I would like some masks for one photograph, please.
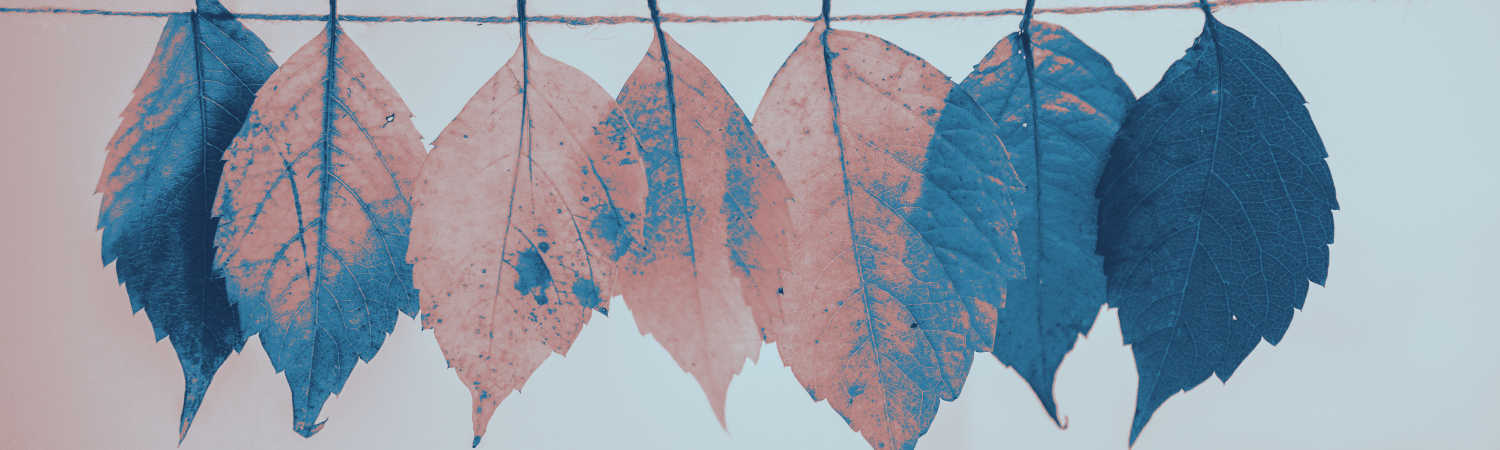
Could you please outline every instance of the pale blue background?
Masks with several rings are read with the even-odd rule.
[[[1218,16],[1268,48],[1301,88],[1328,149],[1341,203],[1327,289],[1314,287],[1280,347],[1260,346],[1225,387],[1215,380],[1168,401],[1141,435],[1135,449],[1500,449],[1500,300],[1495,290],[1500,250],[1500,144],[1500,9],[1494,1],[1327,0],[1229,8]],[[93,189],[108,139],[153,48],[161,19],[0,15],[0,212],[0,258],[5,320],[0,326],[0,448],[172,448],[182,382],[169,344],[153,342],[145,316],[130,316],[124,291],[98,263]],[[718,426],[699,388],[653,340],[638,335],[628,308],[615,298],[611,316],[591,322],[566,358],[554,357],[494,414],[484,448],[547,449],[867,448],[827,405],[811,402],[771,347],[730,386],[727,433]],[[254,338],[223,367],[183,448],[467,448],[470,441],[469,394],[445,365],[435,340],[405,318],[373,363],[356,368],[345,390],[324,409],[328,427],[308,441],[290,432],[289,395]],[[1115,311],[1103,310],[1094,330],[1063,363],[1057,385],[1057,401],[1070,426],[1064,431],[1051,424],[1021,378],[986,355],[978,358],[959,401],[943,405],[920,449],[1071,448],[1124,450],[1135,393],[1134,365],[1121,341]],[[405,97],[425,138],[431,140],[515,48],[514,25],[347,24],[349,33]],[[1063,24],[1106,56],[1138,95],[1148,90],[1200,32],[1201,14],[1192,10],[1038,17]],[[747,112],[752,114],[773,74],[809,26],[798,23],[667,25],[667,30],[714,71]],[[1006,18],[835,24],[888,38],[959,80],[1018,20]],[[533,35],[544,52],[587,71],[614,95],[650,43],[647,25],[580,27],[536,25]],[[511,2],[344,0],[345,13],[510,15]],[[687,14],[817,14],[818,0],[662,0],[662,10]],[[835,0],[835,14],[1020,7],[1023,0]],[[532,14],[645,14],[644,0],[532,1]],[[282,61],[319,29],[319,24],[249,22]],[[55,0],[54,6],[183,10],[187,0]],[[321,2],[305,0],[226,1],[238,11],[322,13]],[[1041,8],[1107,2],[1042,0]],[[46,0],[0,0],[3,6],[34,6]]]

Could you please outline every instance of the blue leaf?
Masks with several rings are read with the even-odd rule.
[[[114,262],[119,282],[126,285],[134,312],[145,309],[158,340],[169,336],[180,361],[186,383],[178,437],[186,434],[210,382],[221,363],[244,344],[238,319],[227,300],[223,280],[212,272],[212,240],[216,222],[210,211],[221,171],[220,156],[242,124],[256,91],[276,67],[263,43],[214,0],[200,1],[198,12],[172,15],[165,25],[155,53],[110,144],[97,190],[102,196],[98,227],[103,230],[101,245],[103,264]]]
[[[1057,24],[1032,22],[1028,41],[1017,31],[999,42],[962,84],[997,123],[1021,182],[1028,186],[1029,192],[1016,198],[1018,229],[1027,278],[1010,284],[1004,308],[999,311],[994,355],[1002,362],[1015,368],[1033,388],[1051,418],[1058,420],[1052,392],[1056,370],[1080,334],[1089,332],[1105,296],[1105,278],[1096,249],[1098,200],[1092,195],[1104,168],[1111,142],[1134,97],[1106,59]]]
[[[1132,108],[1119,134],[1097,193],[1101,201],[1099,253],[1104,254],[1110,303],[1119,308],[1123,337],[1134,351],[1140,384],[1131,434],[1132,443],[1153,412],[1172,394],[1193,388],[1213,374],[1225,381],[1262,338],[1275,345],[1287,330],[1295,308],[1301,308],[1310,282],[1325,282],[1333,233],[1332,211],[1338,208],[1325,151],[1298,90],[1273,58],[1247,37],[1219,22],[1206,12],[1205,28],[1185,57],[1173,64],[1159,84]]]

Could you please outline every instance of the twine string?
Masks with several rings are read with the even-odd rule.
[[[1313,0],[1219,0],[1136,5],[1085,6],[1035,9],[1034,14],[1078,15],[1104,13],[1199,9],[1203,7],[1218,8],[1246,4],[1290,3],[1308,2]],[[828,21],[860,22],[976,18],[1025,15],[1025,8],[970,11],[916,11],[882,14],[856,14],[826,17]],[[515,16],[436,16],[339,14],[338,20],[342,22],[365,23],[431,23],[436,22],[486,24],[506,24],[518,22]],[[0,14],[110,16],[115,17],[162,18],[186,11],[145,11],[40,7],[0,7]],[[671,14],[660,14],[660,22],[675,23],[813,22],[826,19],[822,16],[776,15],[713,16]],[[652,24],[652,17],[615,15],[606,16],[543,15],[526,17],[529,23],[556,24],[575,26],[632,24]],[[282,22],[323,22],[329,20],[329,15],[280,13],[236,13],[234,17],[244,20]]]

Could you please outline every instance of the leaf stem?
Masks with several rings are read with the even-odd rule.
[[[525,8],[526,4],[525,0],[517,0],[516,5],[516,19],[519,26],[519,30],[522,61],[522,77],[521,92],[522,96],[523,136],[529,124],[526,119],[528,106],[527,101],[527,92],[529,89],[529,48],[530,44],[527,25],[528,21]]]
[[[678,126],[678,117],[673,73],[667,38],[661,26],[659,7],[656,0],[647,0],[648,6],[661,56],[663,67],[665,100],[669,115],[669,126],[672,155],[677,166],[678,198],[683,205],[690,203],[686,196],[687,185],[682,165],[684,158],[681,149],[681,142]],[[690,260],[693,270],[693,276],[697,276],[698,270],[694,240],[692,212],[690,208],[685,210],[683,220]]]
[[[520,89],[521,97],[521,119],[520,146],[524,149],[529,167],[532,160],[530,141],[531,117],[529,110],[529,52],[531,43],[527,26],[526,0],[516,0],[516,19],[519,26],[520,41],[520,49],[522,58],[521,85]]]
[[[1022,19],[1019,26],[1021,35],[1023,39],[1029,41],[1029,28],[1033,17],[1034,11],[1035,0],[1027,0],[1024,7]]]
[[[1033,44],[1030,29],[1035,0],[1027,0],[1018,35],[1022,48],[1022,54],[1028,91],[1029,113],[1027,120],[1031,133],[1032,161],[1033,176],[1029,188],[1033,197],[1035,216],[1034,238],[1030,240],[1036,243],[1034,249],[1026,248],[1022,251],[1034,251],[1036,264],[1026,268],[1027,278],[1034,278],[1036,290],[1039,294],[1046,280],[1045,266],[1046,254],[1043,196],[1043,155],[1040,122],[1038,89],[1035,69],[1037,64],[1034,57]],[[1065,427],[1059,420],[1054,402],[1049,399],[1042,401],[1047,412],[1058,426]],[[1046,308],[1038,308],[1038,320],[1043,321],[1046,313]]]
[[[520,31],[520,36],[523,42],[523,47],[525,44],[524,42],[527,37],[527,26],[528,18],[525,9],[525,0],[517,0],[516,7],[517,11],[515,19],[519,25]],[[523,60],[524,58],[524,49],[523,51]]]

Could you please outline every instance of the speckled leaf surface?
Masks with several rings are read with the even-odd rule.
[[[1192,388],[1215,374],[1225,381],[1263,338],[1275,345],[1287,331],[1295,309],[1303,305],[1310,281],[1322,284],[1326,279],[1336,200],[1325,151],[1300,92],[1273,58],[1246,36],[1208,16],[1202,33],[1183,58],[1172,65],[1162,80],[1131,109],[1121,129],[1097,193],[1101,201],[1099,251],[1105,258],[1109,302],[1118,308],[1123,336],[1134,352],[1139,379],[1136,409],[1131,431],[1132,443],[1154,411],[1171,395]]]
[[[210,211],[222,168],[220,156],[242,124],[257,90],[276,68],[265,45],[216,1],[201,0],[196,11],[169,16],[155,52],[108,147],[108,152],[96,191],[102,195],[98,225],[103,232],[100,249],[104,265],[114,262],[119,282],[126,286],[133,311],[145,310],[157,339],[170,338],[183,371],[185,389],[178,436],[185,436],[214,374],[227,357],[243,345],[239,319],[228,300],[223,281],[212,271],[213,235],[217,222]]]
[[[648,187],[643,234],[643,251],[625,294],[640,330],[656,338],[680,366],[695,376],[722,424],[728,384],[748,359],[757,359],[763,336],[779,322],[780,273],[787,261],[788,219],[786,205],[790,195],[779,172],[751,128],[750,121],[708,69],[664,32],[659,32],[641,62],[621,90],[618,101],[639,137]]]
[[[411,248],[409,254],[424,309],[423,326],[433,329],[448,362],[471,393],[476,445],[500,401],[523,386],[527,379],[551,353],[565,354],[594,310],[607,313],[607,300],[618,291],[618,265],[637,252],[645,187],[639,145],[613,99],[585,73],[541,53],[529,38],[517,52],[474,96],[436,140],[417,187]]]
[[[245,335],[258,334],[275,370],[285,373],[292,395],[295,431],[307,437],[320,429],[319,412],[330,394],[339,393],[358,360],[370,361],[394,326],[399,311],[414,316],[418,307],[409,265],[402,259],[407,247],[411,206],[408,197],[425,152],[406,105],[359,48],[333,23],[289,58],[258,93],[246,124],[225,154],[225,166],[216,209],[219,216],[216,263],[226,280],[230,300],[237,306]]]
[[[1052,386],[1057,369],[1080,335],[1088,332],[1105,300],[1105,281],[1101,258],[1096,254],[1098,201],[1093,195],[1107,159],[1109,148],[1124,116],[1135,98],[1107,60],[1065,29],[1049,23],[1031,22],[1029,33],[1030,55],[1025,54],[1028,42],[1018,31],[1000,41],[961,84],[999,125],[1001,138],[1011,152],[1012,163],[1029,192],[1016,198],[1019,236],[1027,274],[1006,291],[1006,307],[999,311],[994,356],[1020,373],[1034,390],[1049,416],[1058,419]]]
[[[783,305],[785,321],[775,333],[782,358],[814,399],[825,400],[876,448],[912,448],[931,423],[940,401],[957,398],[975,353],[992,350],[997,312],[1003,306],[1007,282],[1022,275],[1013,198],[1023,191],[993,122],[974,100],[930,64],[882,39],[862,33],[830,30],[820,23],[808,34],[774,78],[755,117],[756,129],[796,199],[789,207],[795,234]]]

